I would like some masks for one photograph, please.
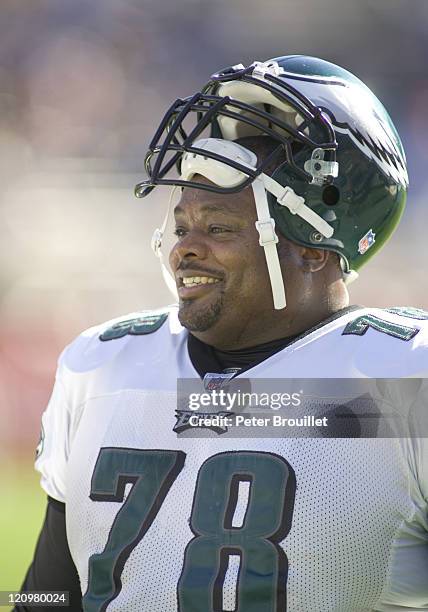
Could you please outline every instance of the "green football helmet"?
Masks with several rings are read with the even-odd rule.
[[[148,179],[137,185],[136,193],[140,198],[146,195],[157,185],[179,185],[231,194],[262,180],[271,219],[267,218],[262,204],[257,205],[259,223],[260,245],[276,243],[275,226],[290,240],[303,245],[327,249],[339,254],[345,278],[351,280],[359,270],[384,244],[397,226],[404,209],[408,182],[405,156],[399,136],[386,110],[372,92],[351,73],[329,62],[317,58],[293,55],[275,58],[266,62],[254,62],[249,66],[237,65],[216,73],[202,90],[191,97],[176,100],[167,112],[150,145],[145,162]],[[260,160],[235,141],[247,136],[269,136],[276,145],[266,159]],[[211,183],[198,183],[194,177],[203,174]],[[268,179],[263,170],[273,165],[274,170]],[[268,266],[272,281],[272,261]]]

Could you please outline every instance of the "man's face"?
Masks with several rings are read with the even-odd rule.
[[[170,254],[170,265],[175,275],[179,297],[179,317],[181,324],[191,331],[198,332],[215,329],[238,331],[248,325],[250,319],[262,313],[269,314],[273,309],[271,288],[263,249],[259,245],[255,222],[257,218],[251,186],[238,194],[225,195],[190,188],[184,189],[182,197],[175,211],[177,241]]]

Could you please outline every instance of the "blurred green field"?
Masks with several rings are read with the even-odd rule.
[[[1,493],[0,514],[0,591],[19,590],[28,565],[32,558],[34,549],[44,516],[46,504],[46,495],[39,486],[39,474],[33,470],[32,457],[29,453],[25,458],[17,460],[5,460],[4,456],[0,455],[0,489]]]

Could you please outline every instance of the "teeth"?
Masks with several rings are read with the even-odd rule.
[[[207,276],[200,277],[196,276],[198,277],[185,277],[182,279],[185,287],[193,287],[202,284],[212,284],[220,282],[219,279],[218,279],[211,277],[205,277]]]

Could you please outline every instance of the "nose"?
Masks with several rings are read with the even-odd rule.
[[[208,255],[209,248],[206,235],[202,232],[197,230],[189,230],[186,235],[180,238],[171,250],[169,257],[171,267],[175,270],[184,261],[201,260],[205,260]]]

